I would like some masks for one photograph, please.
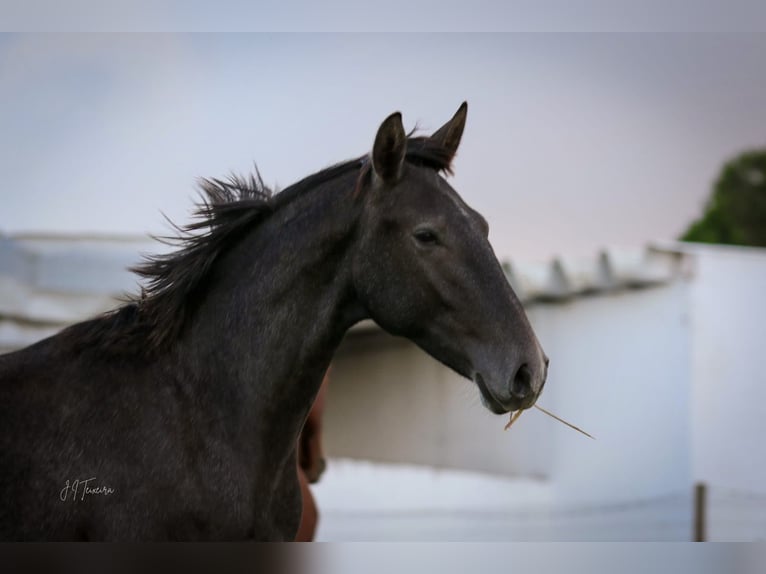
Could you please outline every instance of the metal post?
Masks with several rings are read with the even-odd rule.
[[[707,488],[705,483],[697,483],[694,488],[694,507],[693,526],[694,530],[693,535],[693,541],[698,542],[702,542],[706,541],[706,526],[707,519],[706,515],[707,493]]]

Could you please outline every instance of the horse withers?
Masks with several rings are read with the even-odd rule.
[[[392,114],[379,126],[371,154],[320,171],[273,195],[257,176],[202,181],[203,200],[194,222],[182,228],[176,252],[147,259],[136,271],[147,280],[141,296],[103,316],[80,323],[20,351],[0,356],[0,540],[293,540],[300,520],[301,504],[296,468],[296,441],[331,359],[347,329],[369,317],[390,333],[411,339],[431,355],[475,383],[487,408],[497,414],[531,407],[545,383],[547,359],[489,244],[487,222],[464,202],[446,180],[463,132],[467,108],[464,103],[451,120],[429,137],[407,137],[399,113]]]

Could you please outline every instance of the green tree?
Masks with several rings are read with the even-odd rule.
[[[766,149],[747,152],[726,163],[717,180],[702,217],[693,223],[680,238],[683,241],[759,246],[766,246]]]

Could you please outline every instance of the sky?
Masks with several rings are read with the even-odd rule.
[[[766,77],[763,71],[766,35],[748,34],[255,34],[24,34],[0,36],[0,233],[43,232],[168,233],[162,214],[183,223],[196,197],[196,178],[249,172],[256,163],[267,184],[283,187],[328,165],[369,152],[379,123],[392,111],[402,111],[406,129],[419,126],[425,134],[437,129],[467,100],[468,120],[450,184],[490,222],[490,240],[500,258],[530,260],[590,255],[605,247],[639,247],[655,239],[674,239],[699,215],[722,163],[739,152],[766,144]]]

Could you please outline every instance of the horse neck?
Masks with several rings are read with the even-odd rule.
[[[216,264],[211,288],[192,319],[179,344],[180,361],[190,377],[200,383],[211,407],[218,406],[237,428],[252,433],[248,440],[261,440],[270,452],[286,454],[291,452],[334,352],[347,329],[365,316],[355,300],[351,279],[351,259],[359,208],[345,191],[353,186],[353,181],[307,192],[283,206],[235,246]]]

